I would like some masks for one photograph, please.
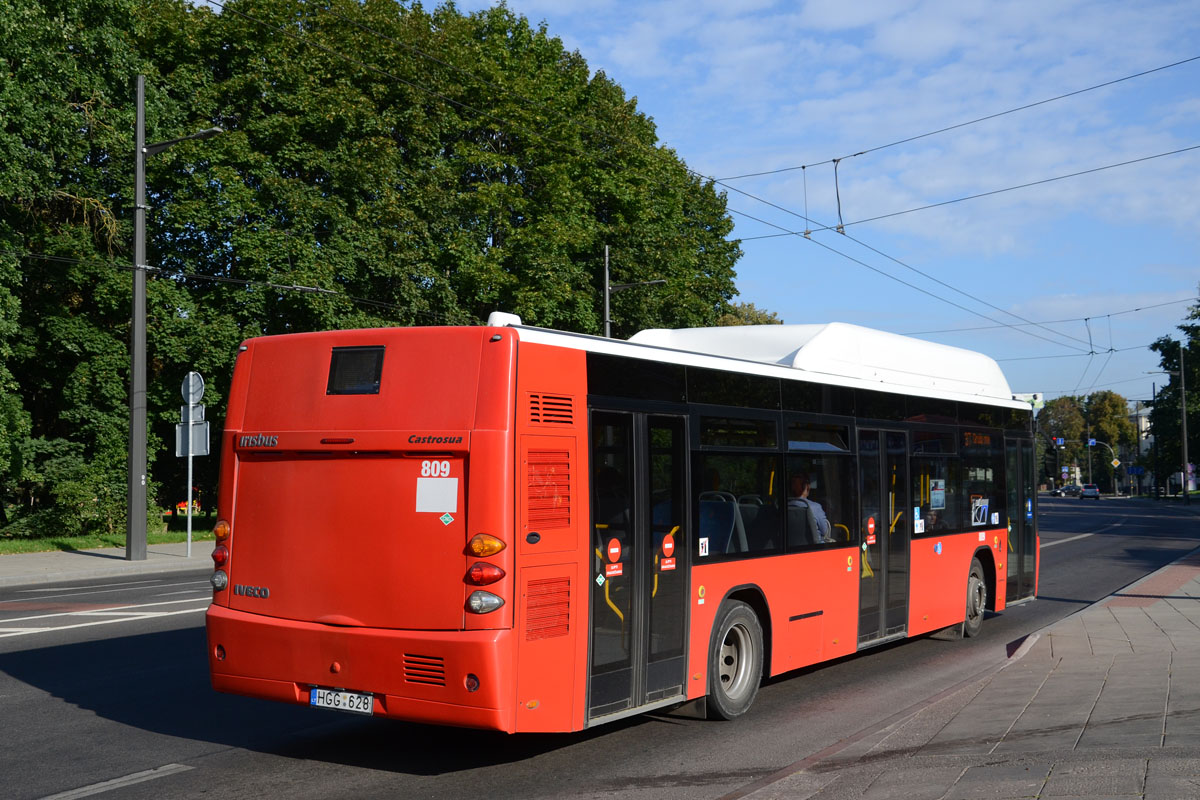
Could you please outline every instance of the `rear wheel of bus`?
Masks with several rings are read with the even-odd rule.
[[[987,602],[987,586],[984,576],[983,569],[978,559],[973,558],[971,564],[967,585],[966,611],[963,629],[963,636],[969,638],[978,636],[981,631],[986,612]]]
[[[761,681],[763,669],[763,636],[761,624],[750,606],[740,601],[727,601],[719,611],[714,625],[709,658],[709,687],[707,707],[709,717],[730,720],[744,714],[752,705]]]

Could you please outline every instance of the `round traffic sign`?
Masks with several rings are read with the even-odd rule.
[[[184,401],[190,404],[198,404],[203,397],[205,389],[204,381],[200,373],[193,371],[189,371],[186,376],[181,387],[181,393]]]
[[[868,518],[867,529],[869,534],[874,534],[876,526],[874,516]]]
[[[662,550],[664,557],[671,558],[674,552],[675,544],[674,539],[672,535],[669,534],[664,537],[662,544]]]
[[[607,547],[607,554],[609,561],[615,563],[619,561],[621,556],[621,542],[616,538],[611,538]]]

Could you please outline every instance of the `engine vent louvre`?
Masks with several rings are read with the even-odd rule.
[[[527,499],[527,513],[528,525],[532,528],[566,528],[571,526],[571,507],[570,500],[571,480],[569,451],[564,450],[529,450],[526,459]]]
[[[548,639],[569,635],[570,605],[571,586],[569,577],[530,580],[527,587],[526,612],[526,640]]]
[[[572,425],[574,421],[573,399],[568,396],[560,396],[529,393],[530,423],[542,425]]]
[[[405,682],[445,687],[445,665],[442,657],[411,654],[405,653],[403,657],[403,667]]]

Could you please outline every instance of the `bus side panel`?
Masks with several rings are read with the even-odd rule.
[[[980,547],[987,546],[993,554],[993,564],[983,564],[985,572],[992,566],[998,610],[1003,607],[1003,593],[1005,586],[1004,559],[1007,543],[1006,531],[998,530],[957,533],[934,537],[923,537],[912,540],[910,551],[911,566],[909,620],[909,636],[937,630],[962,622],[965,614],[966,586],[972,557]]]
[[[856,549],[839,548],[792,555],[727,562],[694,567],[692,578],[691,635],[689,645],[689,700],[706,695],[709,650],[713,623],[723,600],[733,591],[749,586],[760,589],[770,611],[768,620],[764,621],[764,636],[769,636],[770,664],[765,665],[764,674],[774,675],[855,652],[858,620],[858,559]]]
[[[563,731],[583,728],[586,700],[588,563],[580,554],[588,541],[588,467],[586,387],[586,364],[583,352],[524,342],[519,346],[514,428],[517,432],[515,482],[517,514],[515,536],[520,593],[514,623],[517,654],[516,731]]]

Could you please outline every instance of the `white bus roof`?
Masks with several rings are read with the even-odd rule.
[[[487,322],[490,326],[519,328],[521,339],[631,357],[792,378],[869,389],[994,404],[1027,409],[1030,404],[1015,400],[1006,378],[995,360],[981,353],[845,323],[739,326],[705,328],[644,330],[624,341],[523,326],[517,315],[493,313]],[[720,363],[735,359],[739,364]]]

